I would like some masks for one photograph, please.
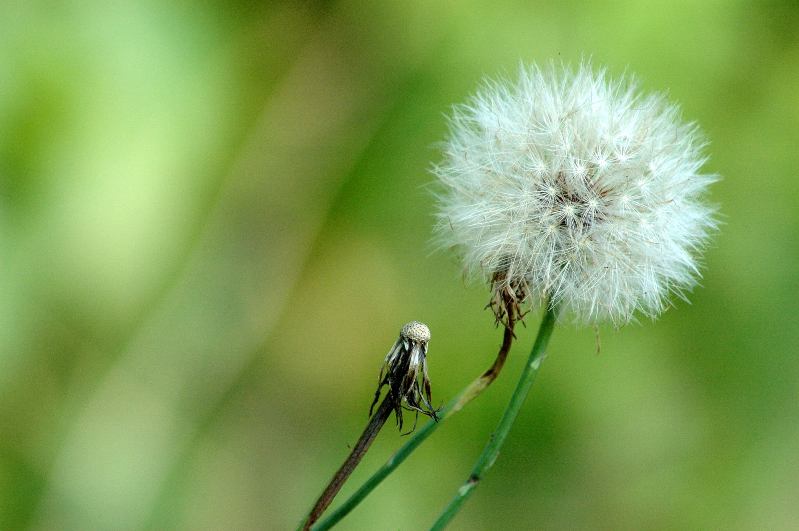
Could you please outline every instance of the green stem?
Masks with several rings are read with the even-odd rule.
[[[468,479],[458,490],[455,496],[439,517],[430,531],[442,530],[458,512],[463,504],[479,483],[483,476],[493,465],[534,381],[545,355],[545,351],[556,320],[557,309],[548,309],[544,316],[535,342],[516,388],[497,428],[490,438],[488,443],[476,463]]]
[[[347,500],[324,519],[311,527],[312,531],[321,531],[329,529],[341,520],[353,509],[376,487],[389,475],[428,437],[448,418],[459,411],[469,402],[476,397],[494,381],[503,367],[514,338],[513,330],[515,323],[514,315],[510,315],[503,334],[503,341],[493,365],[469,385],[455,398],[440,411],[438,422],[430,421],[411,435],[410,439]]]

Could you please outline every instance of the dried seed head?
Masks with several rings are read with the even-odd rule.
[[[428,343],[430,339],[430,329],[424,324],[417,321],[412,321],[403,326],[400,335],[404,338],[422,344]]]
[[[431,406],[431,387],[427,371],[426,360],[430,331],[426,325],[417,321],[408,322],[401,330],[399,337],[387,355],[380,373],[379,382],[370,411],[370,416],[379,398],[381,390],[385,384],[389,387],[389,398],[392,402],[398,427],[402,429],[403,421],[402,408],[413,410],[416,414],[421,413],[438,421],[437,410]]]

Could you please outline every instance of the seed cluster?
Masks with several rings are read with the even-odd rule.
[[[500,272],[509,285],[527,284],[534,303],[550,300],[579,322],[592,323],[608,319],[619,325],[632,319],[636,311],[654,317],[664,310],[671,292],[682,295],[696,283],[698,255],[715,226],[714,208],[705,203],[706,189],[718,177],[700,173],[704,161],[703,143],[695,125],[680,121],[678,108],[659,95],[639,95],[632,80],[609,81],[604,71],[595,72],[586,64],[575,70],[553,65],[547,68],[523,68],[516,83],[488,83],[469,103],[455,109],[442,163],[433,170],[440,180],[438,233],[442,244],[458,249],[468,273],[491,280]]]

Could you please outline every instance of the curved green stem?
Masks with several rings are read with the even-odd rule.
[[[493,365],[469,385],[455,398],[440,411],[438,422],[429,421],[411,435],[410,439],[348,499],[332,513],[312,527],[312,531],[323,531],[329,529],[343,518],[363,500],[367,495],[389,475],[428,437],[448,418],[459,411],[469,402],[476,397],[494,381],[503,367],[514,338],[513,330],[515,322],[514,315],[509,315],[508,323],[504,330],[503,341]]]
[[[493,465],[534,381],[545,355],[545,351],[556,320],[557,309],[548,309],[544,316],[535,342],[516,388],[497,428],[491,436],[488,443],[476,463],[468,479],[458,490],[455,496],[439,517],[431,529],[435,531],[443,529],[457,513],[463,504],[479,483],[483,476]]]

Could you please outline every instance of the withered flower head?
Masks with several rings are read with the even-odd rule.
[[[370,411],[370,416],[379,398],[383,385],[389,385],[389,398],[392,402],[398,427],[402,429],[403,421],[402,408],[415,411],[417,420],[419,412],[438,421],[437,410],[431,406],[431,387],[426,365],[426,357],[430,335],[430,329],[422,322],[412,321],[403,327],[397,340],[386,356],[379,378],[379,383]]]

